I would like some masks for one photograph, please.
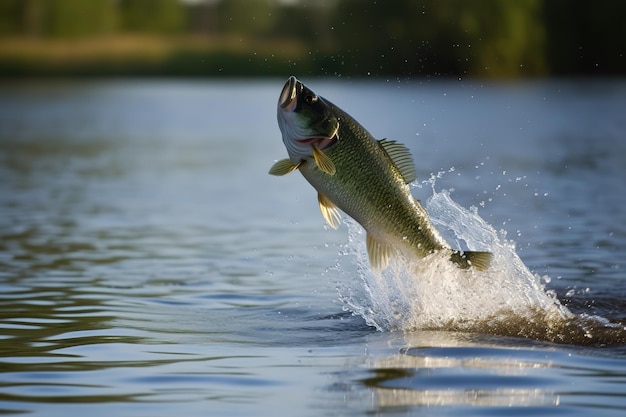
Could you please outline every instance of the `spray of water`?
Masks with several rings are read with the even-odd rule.
[[[459,249],[490,251],[494,256],[488,271],[462,270],[452,264],[445,254],[434,254],[422,259],[395,258],[389,267],[379,274],[370,270],[365,243],[365,233],[359,224],[348,220],[349,239],[342,252],[356,261],[345,267],[341,261],[337,269],[347,278],[341,281],[338,287],[340,297],[345,309],[363,317],[367,323],[382,331],[444,330],[484,333],[525,337],[563,343],[588,344],[623,343],[626,339],[626,332],[623,326],[612,325],[602,318],[575,315],[560,303],[552,291],[545,290],[546,277],[541,277],[529,271],[516,253],[514,242],[507,240],[504,232],[498,232],[481,218],[475,210],[468,210],[458,205],[447,190],[438,192],[433,189],[433,194],[425,204],[434,225],[447,236],[453,237]]]

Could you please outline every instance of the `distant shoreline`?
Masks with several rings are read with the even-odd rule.
[[[391,64],[385,66],[376,64],[373,71],[368,70],[366,64],[353,57],[344,61],[347,55],[340,51],[313,51],[304,43],[290,38],[258,39],[236,35],[203,36],[195,35],[168,36],[139,34],[119,34],[99,37],[68,39],[25,37],[0,37],[0,79],[32,78],[103,77],[246,77],[282,77],[292,73],[314,77],[387,78],[412,79],[438,78],[443,79],[522,79],[545,78],[622,78],[621,74],[600,73],[596,74],[575,72],[559,74],[542,73],[520,74],[492,71],[454,73],[428,72],[407,73],[397,69]]]
[[[73,40],[23,37],[0,38],[0,77],[115,76],[261,76],[282,75],[295,69],[312,72],[313,68],[305,68],[305,46],[291,40],[252,40],[234,36],[214,37],[183,36],[169,37],[138,35],[117,35],[105,37]]]

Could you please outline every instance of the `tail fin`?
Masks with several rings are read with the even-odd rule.
[[[459,268],[466,269],[473,267],[479,271],[483,271],[488,269],[493,255],[489,252],[475,251],[469,251],[461,252],[455,251],[450,255],[450,260],[456,264]]]

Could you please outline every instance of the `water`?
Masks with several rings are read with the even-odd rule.
[[[361,228],[349,220],[337,231],[327,229],[318,210],[315,191],[296,173],[278,178],[265,174],[274,161],[286,156],[275,121],[275,105],[283,79],[260,81],[30,81],[0,85],[0,412],[48,416],[75,414],[143,416],[200,415],[242,416],[405,415],[568,415],[621,416],[626,410],[626,291],[623,250],[626,244],[626,141],[626,85],[623,81],[494,83],[303,80],[363,122],[374,135],[403,141],[414,153],[419,176],[413,190],[452,245],[494,251],[497,269],[484,273],[461,273],[433,259],[396,265],[382,276],[373,275],[366,265]]]

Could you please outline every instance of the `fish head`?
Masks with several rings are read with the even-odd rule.
[[[322,150],[334,144],[338,138],[337,133],[339,129],[339,120],[334,111],[331,103],[316,94],[293,76],[290,76],[282,90],[278,100],[277,113],[278,122],[282,135],[283,141],[287,149],[291,161],[296,164],[311,157],[313,153],[313,147]]]

